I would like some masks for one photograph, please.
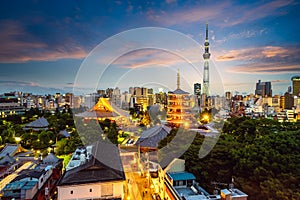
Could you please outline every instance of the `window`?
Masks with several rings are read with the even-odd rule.
[[[90,192],[92,192],[92,189],[90,189]]]
[[[73,191],[70,191],[70,194],[73,194]]]

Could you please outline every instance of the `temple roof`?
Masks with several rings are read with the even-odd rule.
[[[121,116],[129,116],[129,113],[117,107],[112,105],[109,100],[109,98],[99,98],[98,102],[96,104],[91,110],[83,112],[75,115],[79,117],[92,118],[109,118]]]
[[[93,146],[93,156],[89,161],[84,164],[69,170],[65,172],[58,184],[58,186],[67,185],[85,184],[88,183],[100,182],[117,181],[117,180],[121,181],[125,180],[125,176],[118,149],[115,145],[99,141]]]
[[[47,130],[48,128],[49,123],[48,122],[44,117],[41,117],[32,122],[26,125],[25,126],[23,129],[24,130],[32,129],[35,130]]]
[[[189,94],[189,93],[184,91],[180,89],[176,89],[175,91],[171,91],[168,93],[173,94]]]
[[[53,153],[49,153],[43,160],[43,163],[48,164],[56,164],[59,160],[60,162],[60,159],[56,157]]]
[[[167,136],[170,132],[171,128],[168,127],[164,125],[158,125],[146,130],[145,130],[135,144],[136,145],[141,147],[156,148],[158,147],[158,143]]]

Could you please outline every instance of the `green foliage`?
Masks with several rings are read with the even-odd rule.
[[[63,155],[57,156],[58,158],[63,159],[63,172],[66,168],[66,167],[71,159],[72,155],[70,154],[66,155]]]
[[[19,115],[13,114],[15,115],[9,115],[6,117],[6,121],[11,122],[14,124],[21,124],[22,122],[21,116]]]
[[[82,141],[77,132],[78,131],[75,131],[71,133],[71,137],[69,139],[67,138],[63,138],[56,143],[56,154],[59,155],[65,155],[73,153],[76,149],[78,147],[83,145]]]
[[[300,197],[300,136],[299,123],[281,123],[268,119],[251,119],[244,117],[240,118],[231,118],[224,124],[223,131],[216,145],[210,153],[205,157],[201,159],[198,156],[201,145],[203,141],[200,136],[196,137],[188,150],[182,157],[186,162],[186,170],[195,174],[198,180],[203,187],[212,193],[216,186],[210,183],[213,181],[229,184],[234,177],[234,185],[249,195],[249,200],[256,199],[296,199]],[[174,137],[174,132],[160,142],[159,148],[161,148],[167,145]],[[218,186],[220,188],[227,186]]]
[[[112,142],[114,144],[118,144],[118,137],[117,126],[115,122],[114,122],[110,124],[110,128],[109,128],[107,133],[107,137],[111,143]]]

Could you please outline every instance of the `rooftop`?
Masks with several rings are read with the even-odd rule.
[[[195,180],[196,178],[192,173],[186,172],[171,172],[173,173],[168,173],[168,174],[171,178],[171,179],[175,181],[184,180]]]
[[[118,149],[116,146],[109,143],[106,143],[99,141],[93,146],[93,154],[89,160],[85,163],[79,166],[69,170],[65,172],[62,178],[58,184],[59,186],[66,185],[82,184],[98,182],[103,182],[114,181],[118,180],[121,181],[125,180],[125,176]]]
[[[62,130],[58,133],[64,136],[65,137],[70,137],[70,133],[67,132],[66,129]]]
[[[57,164],[61,159],[57,158],[53,153],[49,153],[43,160],[43,162],[44,164],[53,165]]]
[[[19,181],[25,178],[34,178],[38,179],[43,175],[45,171],[43,170],[35,170],[29,169],[26,169],[22,170],[19,174],[13,181],[14,182]]]
[[[248,197],[248,195],[238,189],[234,188],[233,189],[229,189],[231,192],[231,196],[234,197]]]
[[[185,94],[189,94],[189,93],[184,91],[180,89],[176,89],[175,91],[169,91],[169,94],[181,94],[181,95]]]
[[[16,144],[6,144],[6,145],[2,151],[1,150],[0,157],[5,157],[7,155],[14,156],[18,151],[19,149],[21,152],[22,148],[20,145]]]
[[[187,200],[197,200],[208,199],[207,196],[206,196],[203,194],[199,194],[194,192],[191,188],[187,187],[185,188],[176,188],[176,190],[180,196],[182,196]]]
[[[120,116],[130,117],[128,112],[117,107],[112,105],[109,100],[109,98],[99,98],[98,102],[96,104],[91,110],[76,114],[77,117],[92,118],[114,118]]]
[[[7,155],[3,157],[0,161],[0,165],[5,165],[13,163],[17,160],[8,154]]]
[[[23,129],[24,130],[32,129],[37,131],[40,130],[47,130],[48,128],[49,123],[48,122],[44,117],[40,117],[42,118],[39,118],[32,122],[26,125],[25,126]]]
[[[38,182],[37,180],[33,180],[29,181],[15,181],[8,184],[4,187],[3,191],[14,190],[22,189],[24,190],[28,190],[33,188]]]
[[[168,127],[164,125],[157,125],[153,127],[148,129],[143,132],[142,133],[140,137],[135,144],[138,146],[143,147],[157,148],[158,147],[158,143],[167,136],[170,132],[171,128]]]

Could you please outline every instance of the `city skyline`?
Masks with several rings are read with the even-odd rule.
[[[205,38],[205,22],[209,22],[209,35],[211,58],[222,80],[224,87],[224,91],[255,93],[255,83],[259,80],[272,82],[273,94],[283,94],[291,84],[291,77],[300,74],[299,39],[297,35],[299,31],[299,22],[293,19],[299,18],[299,3],[295,1],[275,1],[237,2],[225,1],[221,3],[202,1],[198,3],[168,0],[164,2],[159,1],[146,3],[117,1],[111,2],[62,2],[38,1],[16,2],[20,4],[17,9],[14,2],[5,1],[1,9],[0,22],[1,29],[0,34],[0,64],[1,70],[0,93],[18,90],[40,94],[59,92],[71,92],[76,74],[82,62],[89,52],[103,41],[116,34],[130,29],[144,27],[159,27],[171,29],[185,34],[203,46]],[[165,73],[166,82],[171,91],[176,88],[176,72],[179,64],[181,72],[185,65],[176,58],[168,53],[163,53],[153,50],[132,52],[119,58],[116,67],[134,69],[138,75],[140,70],[144,70],[148,73],[156,74],[155,70]],[[115,87],[115,83],[108,83],[100,89]],[[192,94],[192,87],[186,88],[183,81],[183,88]],[[141,86],[130,83],[133,85],[124,84],[124,89],[133,86]],[[203,71],[203,64],[199,64],[199,70]],[[202,60],[202,51],[198,56]],[[193,82],[203,82],[202,79]]]

